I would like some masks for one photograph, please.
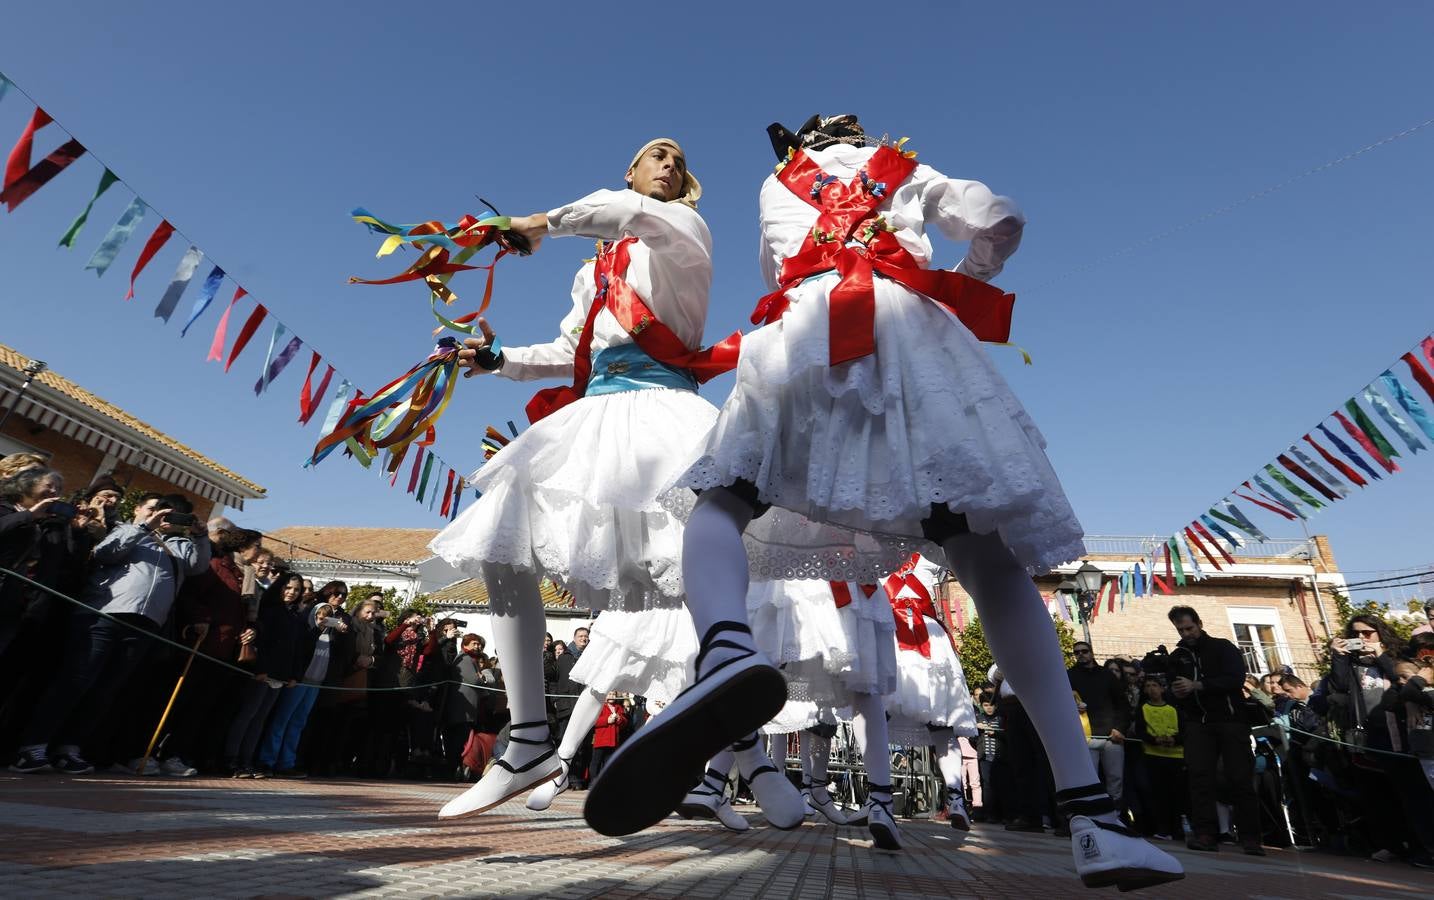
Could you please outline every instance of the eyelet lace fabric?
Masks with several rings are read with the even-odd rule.
[[[600,614],[592,625],[589,644],[571,671],[571,678],[599,692],[618,691],[630,692],[652,699],[671,700],[689,683],[698,645],[691,619],[684,608],[653,609],[636,612],[609,610]]]
[[[429,544],[434,553],[466,574],[480,578],[482,562],[500,563],[548,577],[574,594],[577,605],[595,610],[671,608],[682,604],[681,550],[684,518],[674,513],[690,512],[691,502],[671,501],[667,509],[658,499],[659,490],[673,481],[696,455],[699,442],[716,419],[715,407],[690,392],[650,389],[583,398],[542,420],[515,439],[472,475],[472,483],[482,494]]]
[[[934,619],[926,618],[931,654],[929,659],[914,650],[897,650],[898,683],[895,691],[888,696],[886,702],[890,730],[894,735],[899,729],[924,732],[928,724],[952,727],[958,736],[972,736],[976,735],[975,710],[960,660],[953,649],[945,631]]]
[[[997,532],[1027,570],[1037,574],[1083,554],[1082,531],[1046,456],[1044,438],[972,334],[940,306],[884,279],[875,280],[877,354],[830,368],[827,293],[831,276],[806,281],[788,294],[792,303],[783,319],[744,337],[735,386],[694,464],[675,483],[675,487],[705,489],[745,480],[757,485],[761,499],[791,514],[759,517],[746,532],[754,578],[809,577],[871,581],[886,573],[862,570],[903,538],[907,552],[933,549],[920,538],[920,522],[937,502],[965,515],[973,532]]]
[[[782,670],[789,687],[789,696],[827,707],[847,707],[854,692],[884,695],[896,689],[897,675],[893,617],[884,592],[879,591],[869,598],[856,593],[848,606],[836,608],[829,581],[754,581],[747,597],[748,616],[757,646]]]

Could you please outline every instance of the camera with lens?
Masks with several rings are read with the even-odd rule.
[[[44,512],[59,518],[72,518],[78,513],[79,508],[73,504],[61,501],[53,501],[45,507]]]
[[[186,528],[191,527],[195,524],[197,520],[195,516],[191,513],[175,511],[164,514],[164,523],[170,526]]]

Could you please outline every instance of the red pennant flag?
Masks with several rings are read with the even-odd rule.
[[[415,492],[420,472],[420,464],[424,455],[423,447],[419,445],[414,458],[406,493],[411,494]]]
[[[1163,545],[1164,557],[1164,562],[1166,575],[1166,579],[1173,582],[1174,578],[1173,570],[1170,552],[1169,542],[1168,541]]]
[[[1158,575],[1151,574],[1151,578],[1155,585],[1166,595],[1172,595],[1174,592],[1164,579],[1163,581]],[[1168,574],[1167,578],[1171,577]]]
[[[453,486],[456,475],[455,471],[451,467],[448,471],[444,497],[440,512],[442,516],[448,517],[453,498]]]
[[[1111,613],[1115,613],[1115,605],[1117,593],[1115,580],[1107,583],[1109,590],[1107,612]]]
[[[243,326],[236,340],[225,365],[226,374],[234,362],[246,346],[266,316],[267,310],[263,304],[258,304]]]
[[[1254,497],[1245,495],[1235,491],[1235,495],[1254,503],[1283,517],[1288,520],[1294,520],[1296,516],[1283,507],[1262,501]],[[1254,489],[1250,487],[1248,481],[1242,484],[1253,493]]]
[[[1430,366],[1434,366],[1434,335],[1430,335],[1421,341],[1421,346],[1425,359]]]
[[[1209,544],[1214,546],[1228,564],[1234,565],[1236,561],[1234,557],[1229,553],[1201,523],[1193,521],[1192,525],[1206,540]]]
[[[327,365],[325,373],[321,379],[316,391],[311,388],[312,376],[320,360],[319,352],[314,352],[309,369],[302,388],[300,402],[300,424],[307,424],[314,414],[321,403],[335,371],[332,365]]]
[[[1434,378],[1412,351],[1402,356],[1410,368],[1414,377],[1430,397],[1434,401]]]
[[[1307,483],[1330,501],[1340,500],[1339,496],[1335,494],[1300,465],[1292,460],[1285,454],[1281,454],[1276,458],[1280,464]]]
[[[1223,571],[1223,569],[1210,551],[1195,534],[1190,527],[1186,527],[1183,532],[1188,542],[1196,548],[1207,558],[1217,571]]]
[[[1334,456],[1308,434],[1302,438],[1313,447],[1324,460],[1334,466],[1346,478],[1362,488],[1367,485],[1366,480],[1356,471],[1341,460]]]
[[[0,200],[12,212],[26,199],[37,191],[86,152],[84,146],[72,139],[59,147],[0,194]]]
[[[1365,432],[1348,419],[1342,412],[1336,411],[1332,414],[1341,424],[1349,435],[1357,441],[1365,451],[1389,473],[1392,473],[1399,470],[1398,465],[1384,455]]]
[[[36,132],[53,121],[49,114],[37,107],[30,121],[22,132],[21,136],[10,152],[7,162],[3,187],[0,187],[0,192],[7,191],[29,171],[33,147],[33,140]]]
[[[131,273],[129,290],[124,299],[129,300],[134,297],[135,280],[140,273],[169,239],[176,229],[166,219],[158,225],[146,243]]]

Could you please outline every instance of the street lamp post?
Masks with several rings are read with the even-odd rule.
[[[47,369],[47,364],[39,360],[31,360],[22,370],[27,377],[18,390],[14,399],[0,418],[0,429],[2,429],[17,407],[19,402],[35,378]]]
[[[1075,595],[1079,617],[1085,642],[1091,645],[1090,622],[1096,603],[1096,598],[1103,582],[1103,574],[1100,568],[1087,562],[1083,564],[1073,577],[1062,582],[1057,589],[1058,594]]]

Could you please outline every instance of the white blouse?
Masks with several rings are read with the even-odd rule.
[[[640,238],[630,249],[630,264],[624,279],[689,349],[700,349],[707,312],[712,272],[710,232],[700,215],[685,205],[660,201],[629,190],[601,190],[548,213],[550,237],[575,236],[614,241],[629,236]],[[572,287],[573,307],[561,321],[559,337],[550,343],[503,349],[504,362],[497,374],[517,381],[571,377],[576,347],[595,293],[593,263],[589,262],[578,271]],[[591,348],[594,357],[600,349],[633,342],[630,336],[606,308],[597,315]]]
[[[1011,198],[995,195],[981,182],[949,178],[929,166],[920,163],[902,185],[891,193],[875,211],[897,230],[894,236],[924,269],[929,266],[933,249],[924,229],[929,222],[951,241],[970,241],[967,255],[954,270],[986,282],[1000,272],[1006,259],[1018,248],[1025,219]],[[821,213],[782,184],[774,174],[766,179],[760,191],[761,269],[770,291],[778,286],[777,277],[782,261],[798,253]],[[806,153],[823,171],[849,183],[877,148],[838,145]]]

